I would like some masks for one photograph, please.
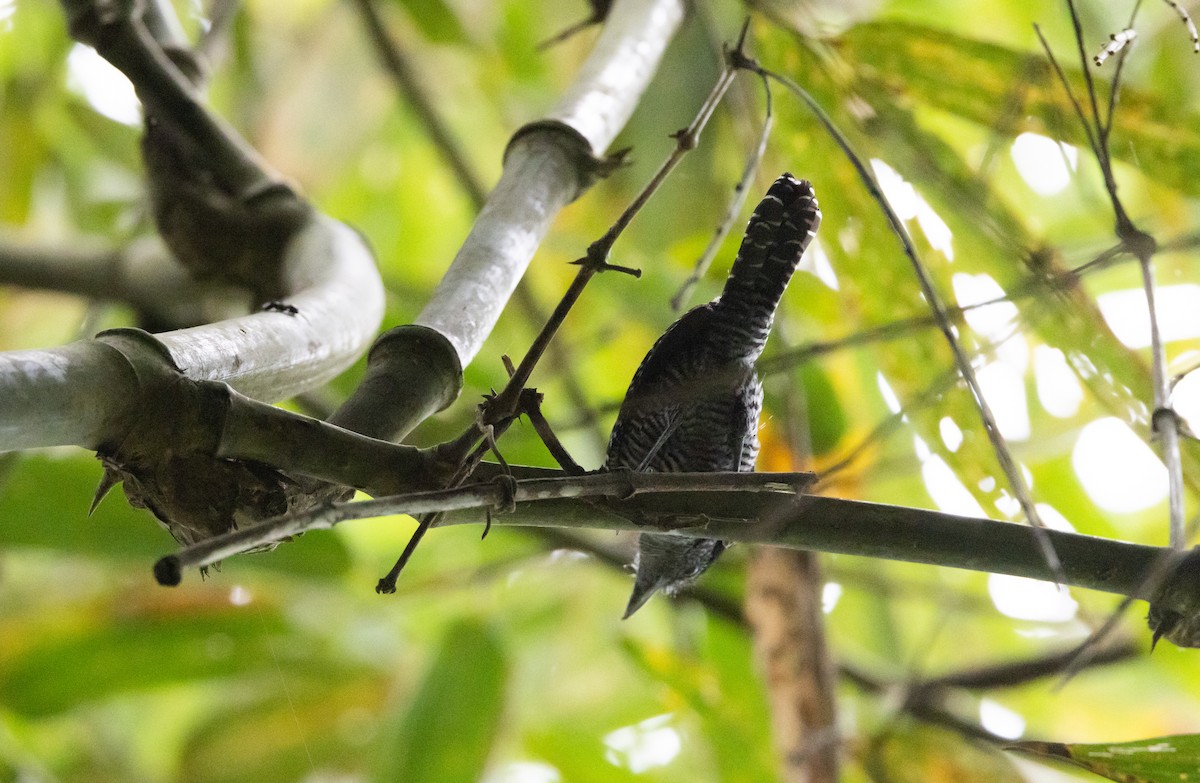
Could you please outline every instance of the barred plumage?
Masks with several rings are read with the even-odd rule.
[[[775,181],[749,221],[746,233],[721,296],[684,314],[655,343],[634,375],[612,431],[605,466],[655,472],[753,471],[759,447],[757,431],[763,391],[753,365],[765,346],[777,306],[802,255],[819,226],[821,215],[811,184],[785,173]],[[639,538],[635,586],[624,617],[632,615],[657,589],[672,594],[706,570],[727,546],[723,541],[644,532]]]

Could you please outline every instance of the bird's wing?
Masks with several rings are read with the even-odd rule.
[[[636,472],[644,472],[660,451],[664,445],[677,428],[682,419],[677,408],[672,408],[667,414],[666,423],[655,442],[644,456],[639,464],[635,469]]]

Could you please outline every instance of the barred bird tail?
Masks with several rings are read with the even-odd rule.
[[[733,317],[749,319],[764,343],[776,309],[802,255],[816,234],[822,216],[813,188],[808,180],[798,180],[788,173],[784,173],[772,185],[749,220],[746,232],[718,305]]]

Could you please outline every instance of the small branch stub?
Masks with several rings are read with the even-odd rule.
[[[171,587],[179,585],[182,580],[182,571],[179,559],[174,555],[169,555],[161,558],[156,562],[153,569],[154,577],[159,585]]]

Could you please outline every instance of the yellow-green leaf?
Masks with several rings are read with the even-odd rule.
[[[1200,779],[1200,735],[1177,735],[1124,743],[1084,744],[1030,741],[1010,744],[1009,748],[1043,758],[1058,759],[1120,783],[1178,783]]]

